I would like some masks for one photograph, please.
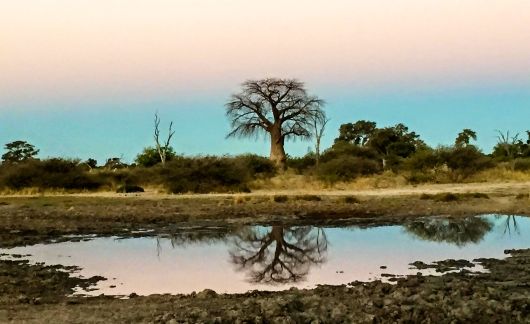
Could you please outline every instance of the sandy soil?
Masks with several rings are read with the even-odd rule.
[[[478,192],[490,194],[499,194],[530,193],[530,182],[509,182],[491,183],[487,183],[472,183],[432,184],[412,185],[395,188],[365,189],[361,190],[339,190],[335,189],[315,190],[288,189],[282,190],[256,190],[251,193],[242,193],[232,194],[228,193],[214,194],[180,194],[176,195],[160,193],[154,190],[146,190],[145,193],[121,194],[110,192],[76,193],[68,194],[59,193],[45,194],[49,197],[100,197],[104,198],[127,197],[141,197],[145,199],[179,199],[205,197],[217,198],[238,196],[249,197],[253,197],[279,195],[304,195],[308,194],[312,195],[329,196],[377,196],[381,197],[419,195],[424,193],[431,194],[435,194],[449,192],[455,193]],[[6,195],[0,196],[0,198],[29,197],[32,196],[43,196],[38,194],[36,195]]]

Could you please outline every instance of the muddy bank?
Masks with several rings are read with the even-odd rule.
[[[530,200],[516,192],[505,192],[492,194],[450,194],[402,196],[366,196],[362,197],[344,196],[293,195],[289,196],[266,196],[252,195],[175,197],[171,198],[149,198],[133,195],[125,197],[119,196],[110,198],[98,197],[69,196],[49,197],[22,197],[0,198],[0,247],[7,247],[51,241],[65,235],[81,235],[85,234],[108,235],[131,235],[134,231],[147,230],[163,233],[173,226],[228,226],[242,224],[255,224],[319,222],[325,224],[336,222],[353,221],[357,224],[378,222],[389,223],[401,221],[405,218],[435,215],[449,215],[454,217],[492,213],[530,215]]]
[[[234,322],[263,323],[317,323],[354,322],[358,323],[409,322],[443,323],[460,322],[495,323],[526,323],[530,321],[530,249],[515,251],[506,251],[512,255],[504,260],[485,259],[477,260],[490,272],[474,274],[466,270],[437,277],[416,275],[398,279],[394,285],[377,281],[368,283],[355,282],[345,286],[323,286],[310,290],[290,290],[282,292],[254,292],[232,295],[220,295],[208,290],[189,295],[157,295],[120,300],[104,297],[86,299],[78,297],[64,297],[64,289],[52,285],[43,290],[55,294],[55,298],[47,298],[37,305],[24,299],[15,298],[22,292],[2,287],[8,295],[0,305],[0,317],[9,322],[118,322],[171,323],[230,323]],[[22,276],[31,277],[34,270],[31,266],[21,265]],[[30,285],[42,285],[48,283],[47,276],[53,276],[55,271],[48,271],[40,283],[29,281]],[[1,266],[4,271],[7,264],[1,262]],[[444,267],[446,263],[440,262],[439,266]],[[458,263],[452,265],[458,268]]]
[[[0,305],[26,304],[37,305],[49,303],[54,303],[65,300],[65,296],[73,294],[76,287],[86,290],[99,281],[106,279],[100,276],[96,276],[89,278],[77,278],[74,273],[80,269],[74,266],[49,265],[41,264],[31,264],[25,259],[23,255],[14,255],[11,260],[0,260]],[[7,255],[0,255],[3,259]]]

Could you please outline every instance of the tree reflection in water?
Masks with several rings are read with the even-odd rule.
[[[504,226],[503,235],[506,235],[511,236],[513,231],[513,235],[514,234],[520,235],[520,232],[517,221],[517,216],[513,215],[501,216],[503,215],[496,215],[495,218],[500,218],[505,217],[505,221]]]
[[[485,235],[493,228],[493,224],[484,218],[478,217],[468,217],[464,218],[432,218],[414,221],[405,225],[405,231],[423,240],[451,243],[461,247],[471,243],[477,243],[481,241]]]
[[[248,280],[255,283],[276,284],[303,281],[306,277],[311,267],[324,262],[327,254],[328,241],[323,228],[308,226],[295,227],[273,226],[269,228],[261,228],[249,227],[245,228],[234,237],[233,246],[230,252],[231,260],[238,270],[248,272]]]
[[[156,237],[157,249],[157,255],[159,258],[162,250],[161,239],[169,240],[172,248],[180,247],[184,247],[188,245],[199,244],[216,244],[221,242],[225,242],[235,229],[231,227],[198,227],[196,228],[186,228],[166,234],[159,235]]]

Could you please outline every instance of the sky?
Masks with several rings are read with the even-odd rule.
[[[337,135],[340,124],[365,119],[376,121],[382,127],[402,122],[418,133],[429,145],[450,144],[462,128],[472,128],[478,132],[478,145],[488,153],[496,141],[496,130],[524,133],[530,126],[530,2],[526,0],[276,0],[261,1],[229,0],[0,0],[0,144],[20,139],[29,141],[41,150],[40,157],[59,156],[86,159],[92,156],[101,162],[110,157],[122,157],[129,162],[145,147],[153,144],[153,121],[155,112],[159,112],[163,127],[174,121],[176,132],[173,144],[177,152],[185,154],[236,154],[248,152],[268,155],[267,139],[225,139],[230,126],[224,114],[224,104],[244,80],[268,77],[297,78],[304,81],[309,92],[326,100],[326,111],[331,120],[322,144],[327,148]],[[310,142],[288,142],[286,149],[291,156],[307,153]]]

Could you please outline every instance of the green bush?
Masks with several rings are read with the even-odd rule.
[[[432,182],[436,182],[436,176],[434,173],[430,172],[424,172],[418,171],[420,172],[414,172],[411,174],[405,177],[408,183],[412,184],[416,184]]]
[[[157,170],[163,182],[172,193],[178,193],[193,192],[198,193],[221,192],[249,192],[247,183],[252,177],[252,173],[243,164],[232,158],[207,157],[195,158],[177,157],[172,161],[167,163],[166,167],[159,167]]]
[[[439,153],[439,151],[431,149],[424,149],[418,151],[405,160],[403,164],[404,168],[413,172],[417,172],[418,173],[422,171],[432,170],[441,164]]]
[[[315,154],[311,152],[307,154],[302,157],[288,157],[287,160],[287,167],[291,169],[293,169],[298,173],[300,174],[306,172],[304,171],[310,170],[314,168],[316,164],[316,158]]]
[[[451,169],[454,181],[460,181],[465,179],[472,175],[489,167],[493,166],[492,160],[475,147],[470,145],[465,147],[457,147],[443,152],[442,157],[447,166]]]
[[[346,142],[338,141],[329,149],[324,151],[321,157],[320,161],[324,163],[344,156],[362,158],[370,160],[379,161],[380,157],[377,151],[371,147],[363,146],[358,146],[351,143]]]
[[[270,177],[276,174],[276,168],[273,162],[272,162],[267,158],[253,154],[246,154],[230,158],[224,158],[229,160],[234,159],[235,163],[242,163],[244,168],[245,168],[251,177],[255,177],[259,176],[266,177]]]
[[[375,161],[364,158],[345,156],[341,156],[336,158],[323,163],[322,163],[317,171],[318,178],[322,180],[333,183],[339,181],[349,181],[363,175],[370,175],[381,171],[379,164]]]
[[[138,154],[135,160],[135,163],[140,166],[147,167],[151,167],[161,163],[160,155],[156,147],[145,147],[142,153]],[[166,153],[166,161],[170,161],[176,157],[176,153],[172,147],[169,147]]]
[[[3,164],[0,168],[0,187],[18,190],[25,188],[56,189],[83,190],[95,190],[107,184],[107,181],[95,175],[90,174],[85,171],[85,167],[76,160],[70,160],[54,158],[46,160],[29,160],[15,164]]]

